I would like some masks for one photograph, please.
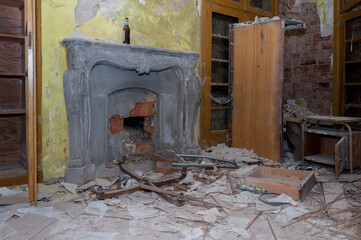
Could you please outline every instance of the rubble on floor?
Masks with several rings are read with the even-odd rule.
[[[237,160],[245,162],[239,169],[222,169],[188,168],[181,181],[173,182],[157,186],[156,183],[182,176],[182,172],[166,174],[138,170],[135,177],[140,176],[140,183],[130,176],[105,179],[95,179],[82,186],[61,182],[50,184],[39,184],[39,192],[42,196],[35,206],[25,201],[11,205],[7,203],[0,206],[0,239],[134,239],[138,240],[167,239],[205,239],[209,240],[224,239],[361,239],[361,179],[360,170],[356,170],[352,177],[343,176],[344,182],[335,181],[329,169],[321,168],[312,168],[320,180],[311,191],[303,202],[290,199],[285,195],[280,195],[276,198],[260,199],[261,195],[253,192],[243,191],[236,187],[247,176],[259,167],[255,162],[276,168],[289,169],[308,168],[304,164],[296,163],[279,164],[259,157],[249,150],[228,148],[222,144],[204,151],[201,155],[209,155],[232,161]],[[111,192],[135,187],[136,191],[111,198],[99,199],[101,193]],[[175,196],[184,195],[184,205],[179,207],[160,196],[170,194]],[[17,195],[26,193],[26,186],[18,186],[0,190],[5,193],[0,200],[8,193]],[[142,184],[146,187],[152,186],[154,191],[143,191],[136,187]],[[208,163],[209,160],[202,159],[201,162]]]

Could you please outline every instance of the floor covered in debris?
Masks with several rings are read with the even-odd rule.
[[[140,183],[129,176],[106,179],[96,179],[84,185],[80,186],[59,181],[38,184],[38,202],[36,206],[26,203],[27,186],[1,188],[0,207],[0,239],[123,239],[188,239],[330,239],[361,239],[361,180],[360,169],[356,169],[352,175],[346,172],[336,181],[331,168],[307,163],[293,162],[291,155],[287,157],[282,165],[259,157],[253,153],[242,149],[227,148],[222,144],[203,153],[227,160],[237,160],[244,163],[237,169],[214,168],[207,170],[196,168],[189,168],[184,179],[180,182],[159,186],[166,193],[174,193],[173,198],[182,193],[184,205],[179,206],[167,201],[155,192],[149,191],[138,191],[99,201],[99,193],[105,190],[128,189]],[[304,201],[294,201],[286,196],[281,201],[273,202],[260,199],[261,194],[238,189],[243,178],[258,168],[259,164],[283,169],[315,171],[317,183]],[[135,173],[143,180],[155,182],[179,176],[181,173],[164,174],[152,172],[144,172],[138,169]]]

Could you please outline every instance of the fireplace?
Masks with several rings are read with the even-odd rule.
[[[69,158],[65,174],[65,180],[69,182],[82,183],[96,176],[100,177],[112,174],[104,170],[104,165],[115,159],[119,159],[123,155],[148,153],[153,151],[160,155],[169,149],[179,153],[196,153],[200,147],[194,141],[194,127],[201,94],[201,82],[194,72],[198,54],[193,52],[174,51],[150,47],[130,45],[94,40],[78,33],[70,36],[63,40],[62,44],[66,47],[68,69],[64,74],[64,93],[69,125]]]

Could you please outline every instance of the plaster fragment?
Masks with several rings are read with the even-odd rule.
[[[78,0],[78,3],[75,9],[75,27],[79,27],[86,23],[95,18],[97,13],[100,8],[99,0],[95,1],[82,0]]]
[[[170,1],[171,7],[175,12],[175,13],[179,12],[177,11],[187,5],[187,0],[183,0],[179,1],[175,0],[172,0]]]
[[[78,0],[78,3],[75,9],[75,27],[79,27],[95,18],[98,13],[99,12],[104,18],[108,19],[117,15],[119,15],[123,8],[125,4],[125,1],[111,0],[95,0],[91,1],[87,0]],[[144,2],[145,5],[145,0],[139,0],[140,2]]]
[[[202,0],[196,0],[196,4],[198,15],[199,16],[201,16],[201,12]]]

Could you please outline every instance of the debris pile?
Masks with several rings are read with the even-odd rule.
[[[301,119],[306,116],[309,116],[316,115],[307,108],[307,104],[305,100],[303,98],[299,98],[297,99],[291,99],[287,100],[286,104],[284,104],[283,109],[283,117],[288,117],[301,118]]]
[[[260,158],[252,152],[240,149],[227,148],[223,144],[206,150],[201,154],[219,158],[229,161],[239,161],[243,163],[237,169],[192,167],[170,174],[140,171],[130,171],[125,164],[119,164],[121,170],[127,176],[104,179],[95,179],[81,186],[68,183],[39,184],[39,192],[44,196],[35,207],[25,202],[14,204],[4,203],[0,208],[0,239],[148,239],[205,239],[209,240],[222,239],[360,239],[361,229],[361,175],[353,174],[352,178],[344,175],[340,177],[344,182],[340,183],[324,170],[316,174],[317,184],[303,202],[295,200],[284,194],[261,194],[242,190],[237,187],[252,173],[259,169],[259,165],[270,165],[271,161]],[[11,189],[1,189],[0,193],[9,194],[0,197],[0,204],[3,197],[21,194],[26,196],[26,188],[22,186]],[[215,163],[212,159],[200,158],[197,163],[202,164]],[[273,163],[273,169],[277,172],[283,165]],[[194,162],[192,158],[183,157],[188,162]],[[290,181],[282,176],[284,184]]]

